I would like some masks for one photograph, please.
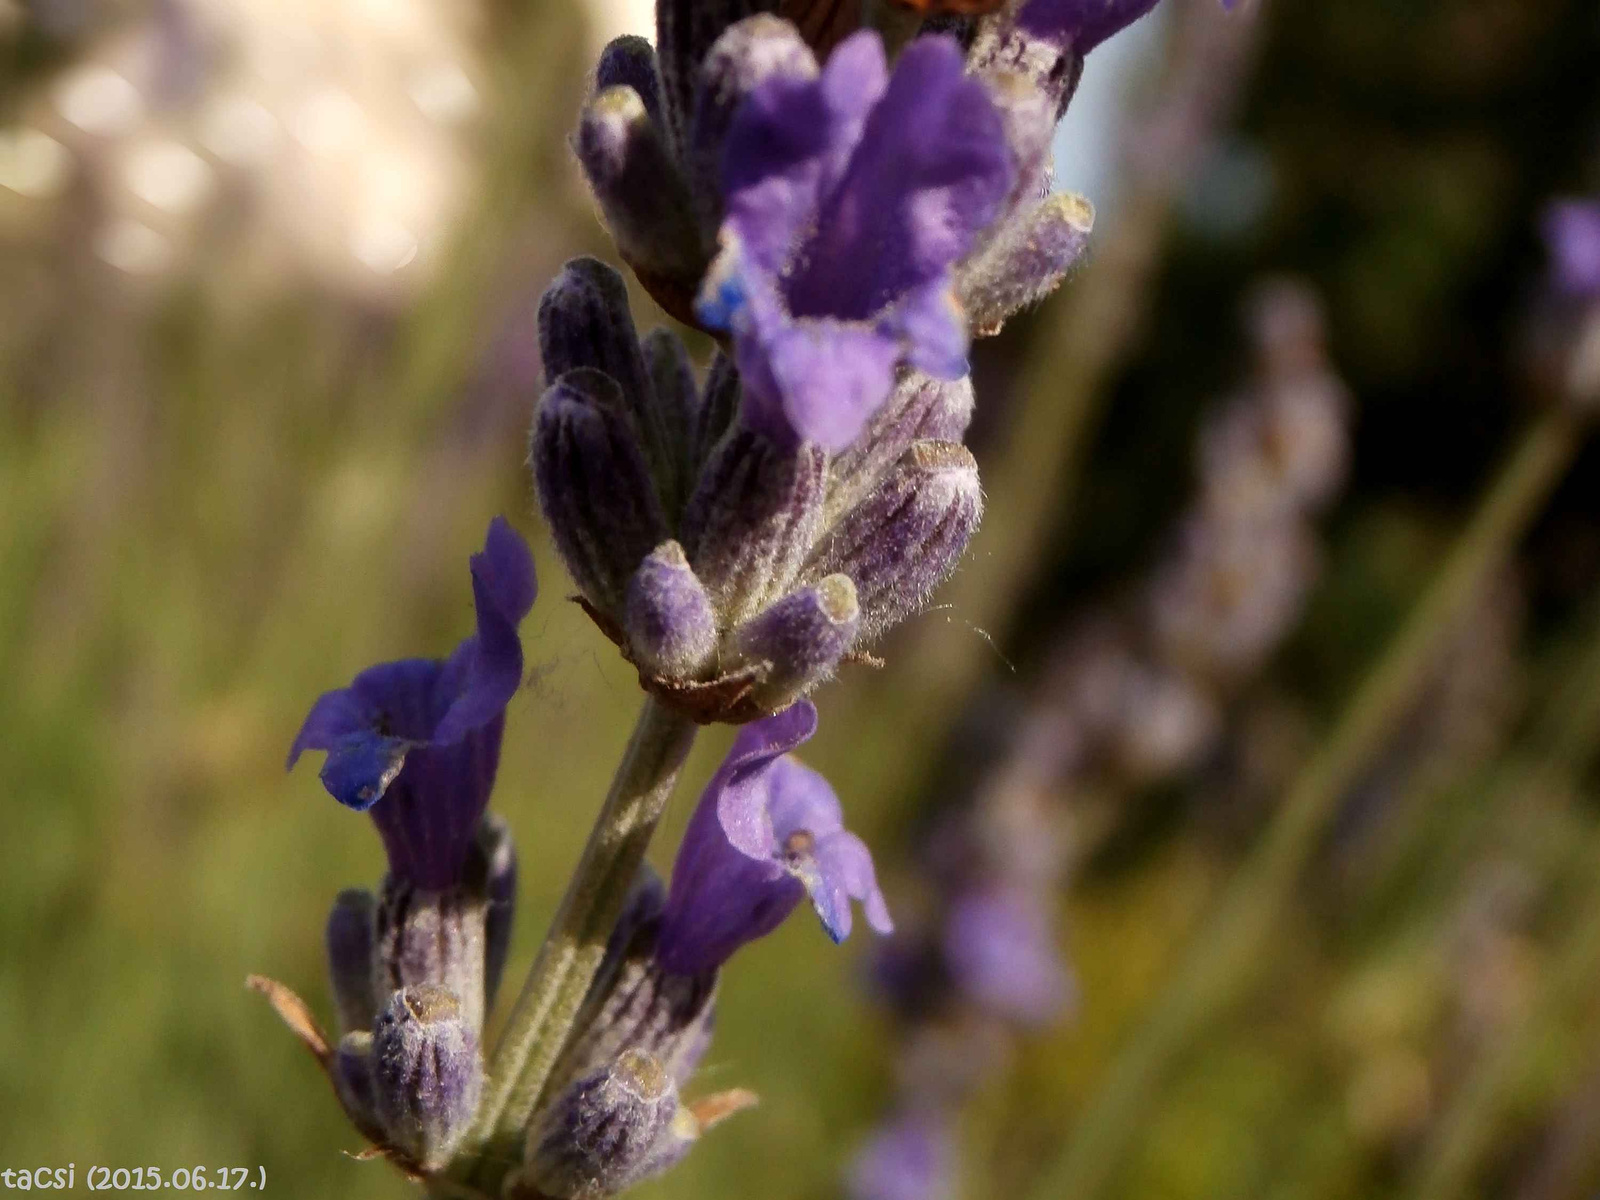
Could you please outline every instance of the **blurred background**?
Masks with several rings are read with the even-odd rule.
[[[1049,1020],[965,1043],[985,1060],[961,1095],[961,1197],[1592,1197],[1600,1180],[1600,462],[1562,406],[1572,314],[1550,301],[1540,215],[1554,196],[1600,194],[1600,12],[1590,0],[1313,0],[1218,11],[1213,0],[1171,1],[1096,54],[1058,144],[1059,177],[1099,209],[1091,257],[1052,300],[974,350],[987,524],[939,602],[821,694],[822,730],[809,749],[872,848],[910,942],[938,908],[944,833],[983,813],[1024,811],[1051,832],[1049,929],[1070,972],[1070,1001]],[[542,383],[532,323],[540,290],[568,256],[611,253],[564,143],[591,61],[608,36],[650,30],[647,4],[421,0],[0,0],[0,1125],[0,1165],[266,1166],[269,1189],[293,1197],[395,1196],[406,1184],[360,1149],[314,1065],[242,980],[256,970],[282,979],[327,1012],[320,928],[335,892],[380,877],[378,839],[283,756],[311,699],[378,659],[446,652],[472,625],[465,561],[498,511],[533,540],[544,592],[523,631],[532,675],[511,710],[496,803],[516,831],[524,879],[510,978],[525,971],[621,750],[639,699],[631,672],[573,604],[530,497],[523,438]],[[834,1197],[851,1156],[916,1077],[917,1045],[968,1018],[886,996],[863,932],[839,950],[798,917],[732,964],[704,1085],[752,1087],[763,1098],[641,1197]],[[1275,519],[1243,536],[1224,519],[1265,487],[1230,452],[1273,412]],[[663,865],[729,733],[704,734],[653,855]],[[667,320],[637,296],[641,328]]]

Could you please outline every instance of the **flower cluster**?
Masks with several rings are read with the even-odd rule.
[[[879,33],[830,25],[815,44],[750,0],[659,0],[658,47],[626,37],[605,50],[573,144],[624,260],[669,313],[718,338],[702,381],[674,332],[635,330],[623,276],[594,258],[570,262],[542,298],[537,333],[547,380],[531,433],[530,462],[540,505],[585,610],[635,667],[648,698],[637,732],[549,937],[491,1061],[481,1040],[506,955],[516,865],[508,827],[487,812],[506,717],[524,672],[518,629],[537,590],[527,546],[499,519],[471,566],[478,629],[447,659],[383,663],[316,701],[289,755],[326,751],[321,782],[339,803],[372,815],[390,866],[379,891],[341,893],[326,933],[341,1037],[331,1044],[287,988],[258,981],[326,1069],[350,1118],[378,1150],[417,1178],[449,1177],[449,1194],[587,1200],[612,1195],[676,1163],[705,1129],[752,1101],[739,1088],[688,1101],[681,1096],[709,1042],[719,974],[738,948],[772,931],[806,899],[833,940],[846,938],[857,902],[873,931],[892,931],[871,859],[825,780],[790,756],[817,728],[810,691],[926,600],[964,551],[983,507],[975,462],[961,441],[972,411],[967,345],[1052,289],[1083,251],[1091,214],[1080,198],[1049,195],[1051,135],[1091,48],[1155,0],[1012,0],[996,13],[910,39],[892,62]],[[1059,968],[1038,964],[1050,930],[1003,888],[970,894],[951,910],[950,962],[997,1006],[1042,1020],[1066,992]],[[692,815],[665,888],[640,863],[698,722],[743,727]]]
[[[533,562],[522,539],[498,518],[471,564],[478,629],[445,660],[410,659],[374,666],[315,702],[290,752],[291,767],[306,750],[326,750],[321,781],[336,801],[370,815],[385,845],[389,870],[377,894],[355,888],[339,894],[327,924],[328,960],[341,1038],[330,1046],[294,999],[272,984],[281,1007],[320,1057],[352,1122],[373,1144],[414,1175],[425,1176],[445,1168],[471,1126],[484,1088],[483,1031],[505,961],[516,882],[515,853],[506,823],[486,811],[497,768],[506,707],[521,685],[524,658],[516,627],[533,605]],[[825,779],[790,756],[816,730],[816,709],[803,700],[780,715],[747,724],[695,810],[666,892],[648,875],[637,885],[551,1083],[551,1102],[533,1115],[517,1188],[556,1199],[610,1194],[677,1161],[703,1130],[751,1101],[741,1090],[682,1104],[677,1095],[709,1043],[718,972],[737,948],[772,931],[808,896],[829,936],[840,942],[851,932],[853,900],[863,903],[871,927],[884,934],[892,928],[866,845],[844,828],[840,804]]]
[[[1277,283],[1262,290],[1252,316],[1258,367],[1253,386],[1205,424],[1199,444],[1199,497],[1181,520],[1173,551],[1158,564],[1142,595],[1143,620],[1121,624],[1096,617],[1068,630],[1059,655],[1025,705],[984,696],[987,719],[960,752],[974,766],[927,842],[926,859],[937,890],[925,912],[879,952],[875,979],[902,1019],[901,1088],[895,1111],[859,1154],[850,1179],[855,1200],[932,1200],[948,1193],[956,1162],[949,1123],[959,1107],[1004,1059],[1013,1033],[1047,1026],[1071,1006],[1075,987],[1057,948],[1055,902],[1078,831],[1058,798],[1075,787],[1121,795],[1191,769],[1218,745],[1223,707],[1288,634],[1298,617],[1315,562],[1311,520],[1336,494],[1346,467],[1348,402],[1322,351],[1320,312],[1313,298],[1295,284]]]

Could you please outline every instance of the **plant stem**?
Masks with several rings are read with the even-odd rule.
[[[1192,1037],[1237,997],[1266,957],[1266,941],[1345,792],[1397,725],[1443,645],[1488,578],[1506,560],[1570,462],[1581,440],[1575,422],[1558,411],[1541,417],[1505,466],[1428,590],[1345,709],[1340,721],[1296,780],[1263,837],[1180,962],[1146,1020],[1116,1062],[1056,1160],[1047,1166],[1028,1195],[1034,1200],[1089,1200],[1106,1192],[1162,1078]]]
[[[651,698],[644,703],[632,737],[568,888],[492,1058],[488,1083],[476,1126],[460,1158],[477,1183],[491,1177],[496,1185],[519,1158],[522,1136],[600,963],[607,942],[698,730],[691,719]]]

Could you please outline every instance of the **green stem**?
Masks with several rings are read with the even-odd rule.
[[[490,1065],[490,1076],[476,1126],[460,1158],[477,1183],[490,1177],[496,1185],[520,1157],[522,1137],[603,956],[604,949],[698,730],[691,719],[651,698],[645,701],[631,740],[554,921],[514,1007]]]
[[[1493,1141],[1499,1122],[1524,1085],[1540,1039],[1592,991],[1593,981],[1600,969],[1600,888],[1591,887],[1584,902],[1576,906],[1579,921],[1555,956],[1540,993],[1523,1020],[1484,1053],[1439,1118],[1414,1174],[1411,1195],[1417,1200],[1436,1200],[1465,1194]],[[1552,706],[1555,730],[1545,741],[1546,755],[1537,770],[1523,774],[1510,795],[1548,794],[1582,773],[1593,755],[1594,739],[1600,731],[1600,634],[1598,630],[1578,669]],[[1599,857],[1600,839],[1595,839],[1584,858],[1591,864]]]
[[[1266,955],[1268,937],[1343,796],[1413,700],[1428,669],[1489,576],[1506,560],[1572,459],[1580,440],[1575,424],[1561,413],[1541,417],[1505,466],[1422,600],[1348,705],[1336,727],[1296,780],[1263,838],[1229,886],[1218,907],[1191,944],[1145,1022],[1115,1064],[1057,1158],[1044,1171],[1028,1195],[1034,1200],[1087,1200],[1105,1193],[1148,1108],[1152,1095],[1183,1048],[1243,990]]]

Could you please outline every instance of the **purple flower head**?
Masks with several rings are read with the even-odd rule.
[[[937,1118],[927,1113],[906,1113],[881,1128],[857,1154],[848,1173],[847,1190],[851,1200],[946,1200],[954,1194],[955,1155],[949,1132]]]
[[[531,608],[536,592],[534,566],[526,544],[502,517],[490,523],[484,550],[470,559],[477,628],[447,660],[411,659],[377,665],[358,674],[349,687],[325,693],[315,702],[289,752],[290,768],[307,749],[328,751],[321,775],[324,786],[340,803],[360,811],[370,810],[387,850],[391,872],[425,890],[443,890],[458,882],[491,790],[498,761],[505,708],[521,683],[524,658],[516,627]]]
[[[741,946],[776,929],[807,893],[826,931],[836,943],[845,940],[852,927],[851,899],[862,901],[869,926],[886,935],[892,925],[868,849],[858,837],[844,829],[839,801],[823,777],[787,755],[816,731],[815,707],[803,699],[779,714],[747,724],[704,793],[688,825],[673,870],[658,942],[657,959],[669,973],[692,974],[719,966]]]
[[[1029,1026],[1047,1025],[1072,1001],[1072,982],[1060,958],[1046,914],[1026,897],[999,889],[970,892],[956,900],[948,914],[944,932],[944,956],[953,981],[970,1001],[1005,1019]]]
[[[897,368],[903,361],[939,378],[956,379],[966,371],[967,328],[951,289],[951,269],[995,217],[1011,186],[1014,169],[1001,120],[982,83],[965,76],[962,53],[954,40],[939,35],[917,39],[901,55],[891,77],[878,35],[864,30],[840,43],[817,78],[781,73],[757,86],[733,119],[724,150],[725,213],[719,247],[695,308],[704,325],[731,332],[746,391],[746,422],[776,441],[810,440],[836,451],[852,442],[890,393]]]
[[[1543,218],[1543,232],[1551,256],[1555,286],[1566,295],[1580,299],[1600,298],[1600,202],[1565,201],[1550,205]]]

